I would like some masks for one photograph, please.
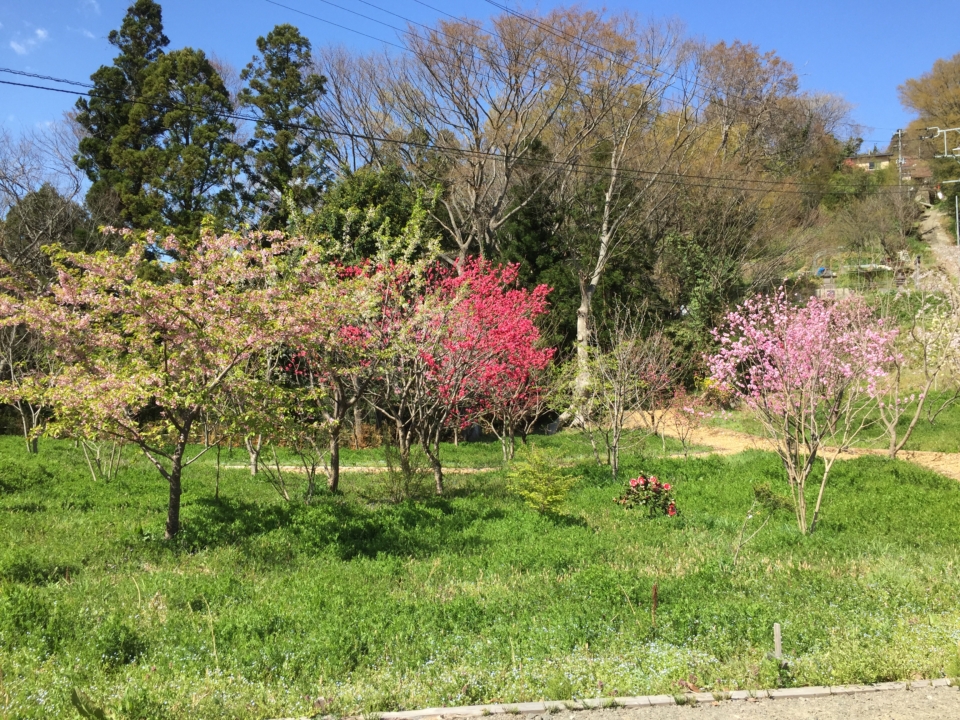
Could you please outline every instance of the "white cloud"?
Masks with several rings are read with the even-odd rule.
[[[68,26],[67,25],[67,29],[71,32],[78,33],[89,39],[96,39],[96,36],[90,31],[84,28],[76,28]]]
[[[99,3],[95,0],[82,0],[81,5],[83,9],[91,11],[98,15],[99,15],[101,11]]]
[[[47,30],[43,28],[38,28],[34,30],[33,35],[21,41],[15,40],[10,41],[9,46],[19,55],[26,55],[39,45],[40,43],[49,39],[49,34]]]

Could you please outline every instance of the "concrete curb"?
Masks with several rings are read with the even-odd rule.
[[[879,692],[902,691],[952,686],[951,678],[931,680],[918,680],[906,682],[887,682],[868,685],[820,686],[793,688],[722,691],[713,693],[699,692],[689,692],[676,695],[662,695],[598,698],[563,701],[551,701],[491,704],[376,713],[362,717],[368,719],[373,715],[380,720],[434,720],[477,717],[506,714],[521,715],[549,714],[558,712],[610,708],[632,708],[679,705],[693,705],[725,701],[738,702],[823,697],[833,695],[848,695]],[[278,719],[283,720],[311,720],[305,717]]]
[[[888,682],[869,685],[850,685],[844,686],[746,690],[713,693],[689,692],[677,695],[664,695],[600,698],[575,700],[493,704],[378,713],[379,720],[436,720],[442,718],[462,718],[501,714],[532,715],[562,711],[621,707],[632,708],[671,705],[691,705],[721,701],[775,700],[822,697],[832,695],[847,695],[865,693],[912,690],[924,688],[951,686],[951,679],[946,678],[934,680],[922,680],[907,682]]]

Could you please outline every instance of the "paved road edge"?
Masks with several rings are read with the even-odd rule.
[[[489,704],[425,709],[371,714],[381,720],[436,720],[442,718],[462,718],[504,714],[529,715],[567,711],[612,708],[634,708],[673,705],[692,705],[725,701],[773,700],[822,697],[832,695],[849,695],[867,693],[914,690],[935,687],[948,687],[953,684],[950,678],[869,684],[728,691],[711,693],[699,692],[689,692],[675,695],[660,695],[600,698],[564,701],[551,701]]]

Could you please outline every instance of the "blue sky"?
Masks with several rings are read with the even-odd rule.
[[[855,105],[854,118],[866,127],[865,146],[884,145],[893,131],[911,119],[898,103],[896,85],[928,70],[936,59],[950,57],[960,51],[960,25],[946,21],[946,5],[912,6],[885,1],[871,3],[811,0],[791,3],[747,0],[689,0],[685,2],[612,0],[605,6],[611,10],[630,10],[646,16],[682,19],[691,35],[713,40],[742,40],[776,52],[795,66],[804,89],[837,93]],[[395,43],[396,31],[318,0],[276,0],[284,5],[321,17],[330,22],[310,18],[263,0],[167,0],[162,3],[165,29],[173,48],[187,46],[201,48],[241,68],[255,52],[255,40],[280,22],[295,23],[315,46],[336,43],[362,48],[379,47],[379,42],[330,24],[335,23]],[[105,36],[119,25],[130,0],[0,0],[0,67],[84,81],[99,65],[109,63],[114,53]],[[0,123],[13,133],[57,118],[74,103],[70,96],[0,85]],[[432,23],[439,14],[414,0],[369,0],[372,4],[419,22]],[[484,0],[462,0],[456,4],[439,0],[423,0],[431,6],[482,20],[499,11]],[[335,4],[400,27],[404,22],[358,0],[329,0]],[[18,81],[16,77],[0,73],[0,79]],[[588,0],[585,5],[601,8],[601,3]]]

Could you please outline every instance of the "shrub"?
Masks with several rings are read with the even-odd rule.
[[[564,501],[577,478],[552,465],[542,452],[531,444],[522,457],[515,461],[507,476],[508,480],[508,489],[514,494],[520,497],[531,507],[541,513],[555,512]]]
[[[661,515],[673,516],[677,515],[677,508],[672,493],[672,485],[658,480],[655,476],[646,477],[641,474],[636,478],[629,480],[623,494],[615,501],[628,509],[645,508],[650,517],[663,516]]]

